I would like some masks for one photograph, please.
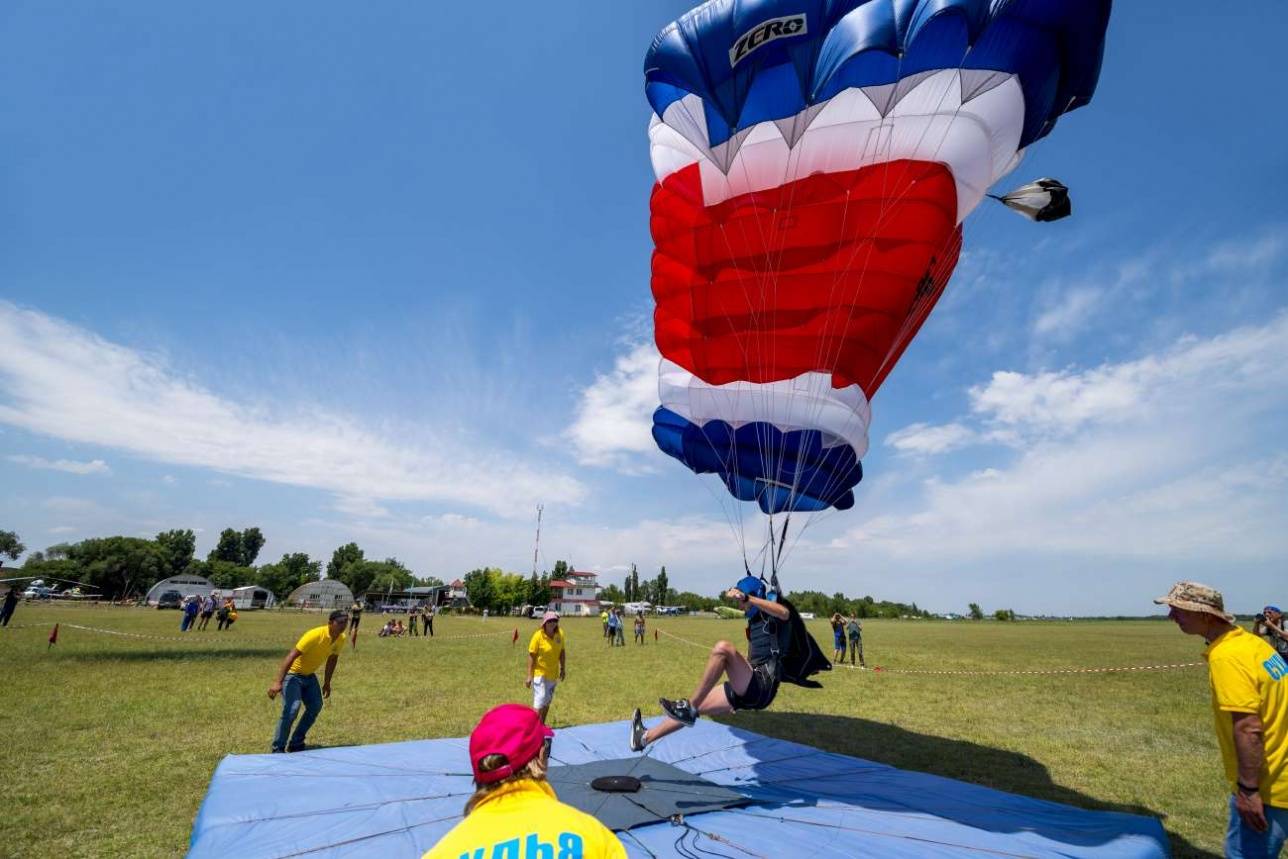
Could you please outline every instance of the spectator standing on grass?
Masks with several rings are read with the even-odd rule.
[[[1281,656],[1288,658],[1288,632],[1284,628],[1284,622],[1283,615],[1279,607],[1272,605],[1266,605],[1254,624],[1253,633],[1265,638],[1272,648]]]
[[[183,632],[187,632],[193,627],[200,609],[200,599],[197,595],[190,594],[185,597],[181,606],[182,616],[180,630]]]
[[[840,613],[834,613],[830,619],[830,623],[833,634],[833,642],[834,646],[833,661],[837,663],[843,662],[845,654],[845,639],[844,622]]]
[[[634,622],[634,636],[635,640],[638,644],[643,645],[645,636],[645,620],[642,611],[637,613]]]
[[[351,643],[351,647],[356,650],[357,635],[360,624],[363,611],[363,605],[359,601],[355,599],[350,608],[350,621],[348,631]]]
[[[1278,857],[1288,835],[1288,678],[1288,662],[1263,641],[1234,624],[1235,617],[1225,612],[1221,593],[1200,583],[1181,581],[1155,603],[1169,605],[1169,616],[1185,634],[1201,636],[1208,642],[1203,655],[1207,661],[1215,728],[1231,793],[1225,847],[1227,857]]]
[[[850,616],[845,626],[849,645],[849,653],[851,664],[855,665],[855,658],[857,652],[858,666],[866,667],[864,659],[862,639],[862,631],[861,624],[857,616]]]
[[[625,624],[624,613],[622,609],[615,609],[617,620],[616,631],[616,645],[625,647],[624,634],[624,630]]]
[[[419,619],[419,608],[414,606],[409,609],[408,620],[408,628],[410,636],[420,637],[418,625]]]
[[[461,857],[517,855],[521,849],[526,857],[557,857],[585,859],[626,859],[625,849],[614,834],[593,817],[560,802],[546,777],[553,732],[541,722],[536,711],[518,704],[504,704],[487,712],[470,735],[469,752],[476,790],[465,805],[464,819],[445,835],[422,859],[457,859]]]
[[[1,606],[0,604],[0,627],[7,627],[14,613],[18,599],[17,587],[11,583]]]
[[[426,637],[434,637],[434,632],[433,625],[435,610],[434,605],[426,605],[423,610],[423,624]]]
[[[274,681],[267,690],[270,701],[282,693],[282,710],[271,747],[273,753],[301,751],[305,746],[306,735],[322,709],[324,699],[330,697],[332,677],[341,651],[350,617],[344,610],[335,610],[329,616],[328,623],[305,632],[282,661]],[[317,668],[325,666],[324,678],[320,688],[316,675]],[[297,724],[291,728],[302,706],[304,711]]]
[[[620,618],[615,607],[609,610],[609,643],[610,647],[617,645],[619,632]]]
[[[216,611],[217,631],[221,631],[230,625],[229,617],[231,608],[231,600],[225,599],[223,605]]]
[[[607,609],[603,609],[600,616],[603,629],[603,638],[609,638],[610,632],[610,614]]]
[[[559,614],[553,611],[546,611],[543,616],[541,625],[531,638],[528,647],[529,661],[525,686],[533,690],[533,709],[538,712],[542,725],[546,724],[549,709],[557,683],[564,680],[566,672],[565,636],[559,625]]]
[[[204,597],[201,601],[199,622],[197,627],[199,631],[204,631],[207,629],[209,622],[215,611],[216,605],[216,592],[212,591],[208,596]]]

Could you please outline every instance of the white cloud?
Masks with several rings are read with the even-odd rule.
[[[1076,333],[1098,308],[1103,295],[1100,289],[1085,287],[1071,289],[1063,295],[1058,303],[1041,313],[1035,322],[1033,328],[1035,334],[1041,336],[1053,335],[1060,339],[1066,339]]]
[[[377,432],[345,416],[325,413],[304,404],[291,411],[233,402],[174,372],[162,359],[119,346],[61,320],[0,301],[0,422],[65,440],[114,448],[162,463],[202,467],[232,475],[335,492],[343,496],[390,500],[424,500],[463,503],[507,515],[525,515],[541,499],[578,503],[587,493],[582,483],[561,471],[524,463],[512,452],[451,444],[418,426],[415,443],[402,440],[395,428]]]
[[[994,373],[989,383],[969,389],[974,412],[988,421],[1041,434],[1073,432],[1086,425],[1162,419],[1181,413],[1200,424],[1216,417],[1214,410],[1236,408],[1241,412],[1259,401],[1253,397],[1267,397],[1280,402],[1288,379],[1288,314],[1281,314],[1263,326],[1242,328],[1209,339],[1185,338],[1163,353],[1117,364],[1106,364],[1088,371],[1067,371],[1026,374],[1003,371]]]
[[[608,466],[630,473],[648,469],[644,458],[657,452],[651,435],[652,415],[658,404],[658,353],[652,341],[634,346],[627,354],[617,357],[612,372],[597,375],[594,382],[583,391],[570,432],[581,463],[587,465]]]
[[[47,529],[47,533],[56,535],[74,532],[76,530],[74,527],[65,525],[61,526],[54,526]]]
[[[963,447],[977,440],[979,435],[973,430],[960,423],[955,422],[944,425],[935,426],[924,423],[915,423],[888,435],[885,440],[886,444],[903,453],[920,454],[940,454]]]
[[[23,455],[11,455],[6,458],[12,462],[33,468],[53,470],[79,475],[110,474],[111,470],[104,460],[98,459],[86,462],[63,459],[49,460],[39,456]]]
[[[996,558],[1020,554],[1051,558],[1094,555],[1124,559],[1220,563],[1263,561],[1288,553],[1288,453],[1280,431],[1288,408],[1288,313],[1263,325],[1240,328],[1210,339],[1186,339],[1160,354],[1089,370],[1031,374],[995,373],[990,383],[970,389],[980,437],[1000,423],[1024,440],[1008,464],[993,466],[956,481],[930,479],[906,509],[873,517],[834,542],[834,549],[862,547],[902,560]]]
[[[173,475],[167,474],[162,476],[161,481],[162,482],[167,485],[175,485],[179,482]]]

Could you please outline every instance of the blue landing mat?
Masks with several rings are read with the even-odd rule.
[[[687,816],[688,829],[660,821],[619,833],[630,857],[671,856],[696,848],[728,856],[903,857],[1168,857],[1168,840],[1157,819],[1129,814],[1089,811],[837,754],[705,720],[664,740],[649,751],[652,757],[749,797],[748,806]],[[354,747],[329,748],[287,755],[232,755],[220,762],[194,824],[189,856],[195,859],[284,859],[288,857],[419,857],[456,823],[472,789],[465,737]],[[577,726],[557,731],[551,764],[577,765],[628,756],[626,722]]]

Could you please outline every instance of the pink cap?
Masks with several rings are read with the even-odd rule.
[[[542,618],[542,624],[551,620],[559,620],[559,614],[554,611],[546,611]]]
[[[469,739],[470,757],[475,781],[481,784],[492,783],[509,777],[529,763],[540,751],[544,741],[554,736],[554,731],[542,724],[538,713],[531,708],[520,704],[505,704],[494,708],[486,713],[472,732]],[[480,771],[480,763],[487,755],[502,754],[508,759],[508,764],[486,772]]]

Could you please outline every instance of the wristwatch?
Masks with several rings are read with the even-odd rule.
[[[1247,786],[1236,780],[1237,791],[1242,794],[1250,795],[1259,793],[1259,786]]]

